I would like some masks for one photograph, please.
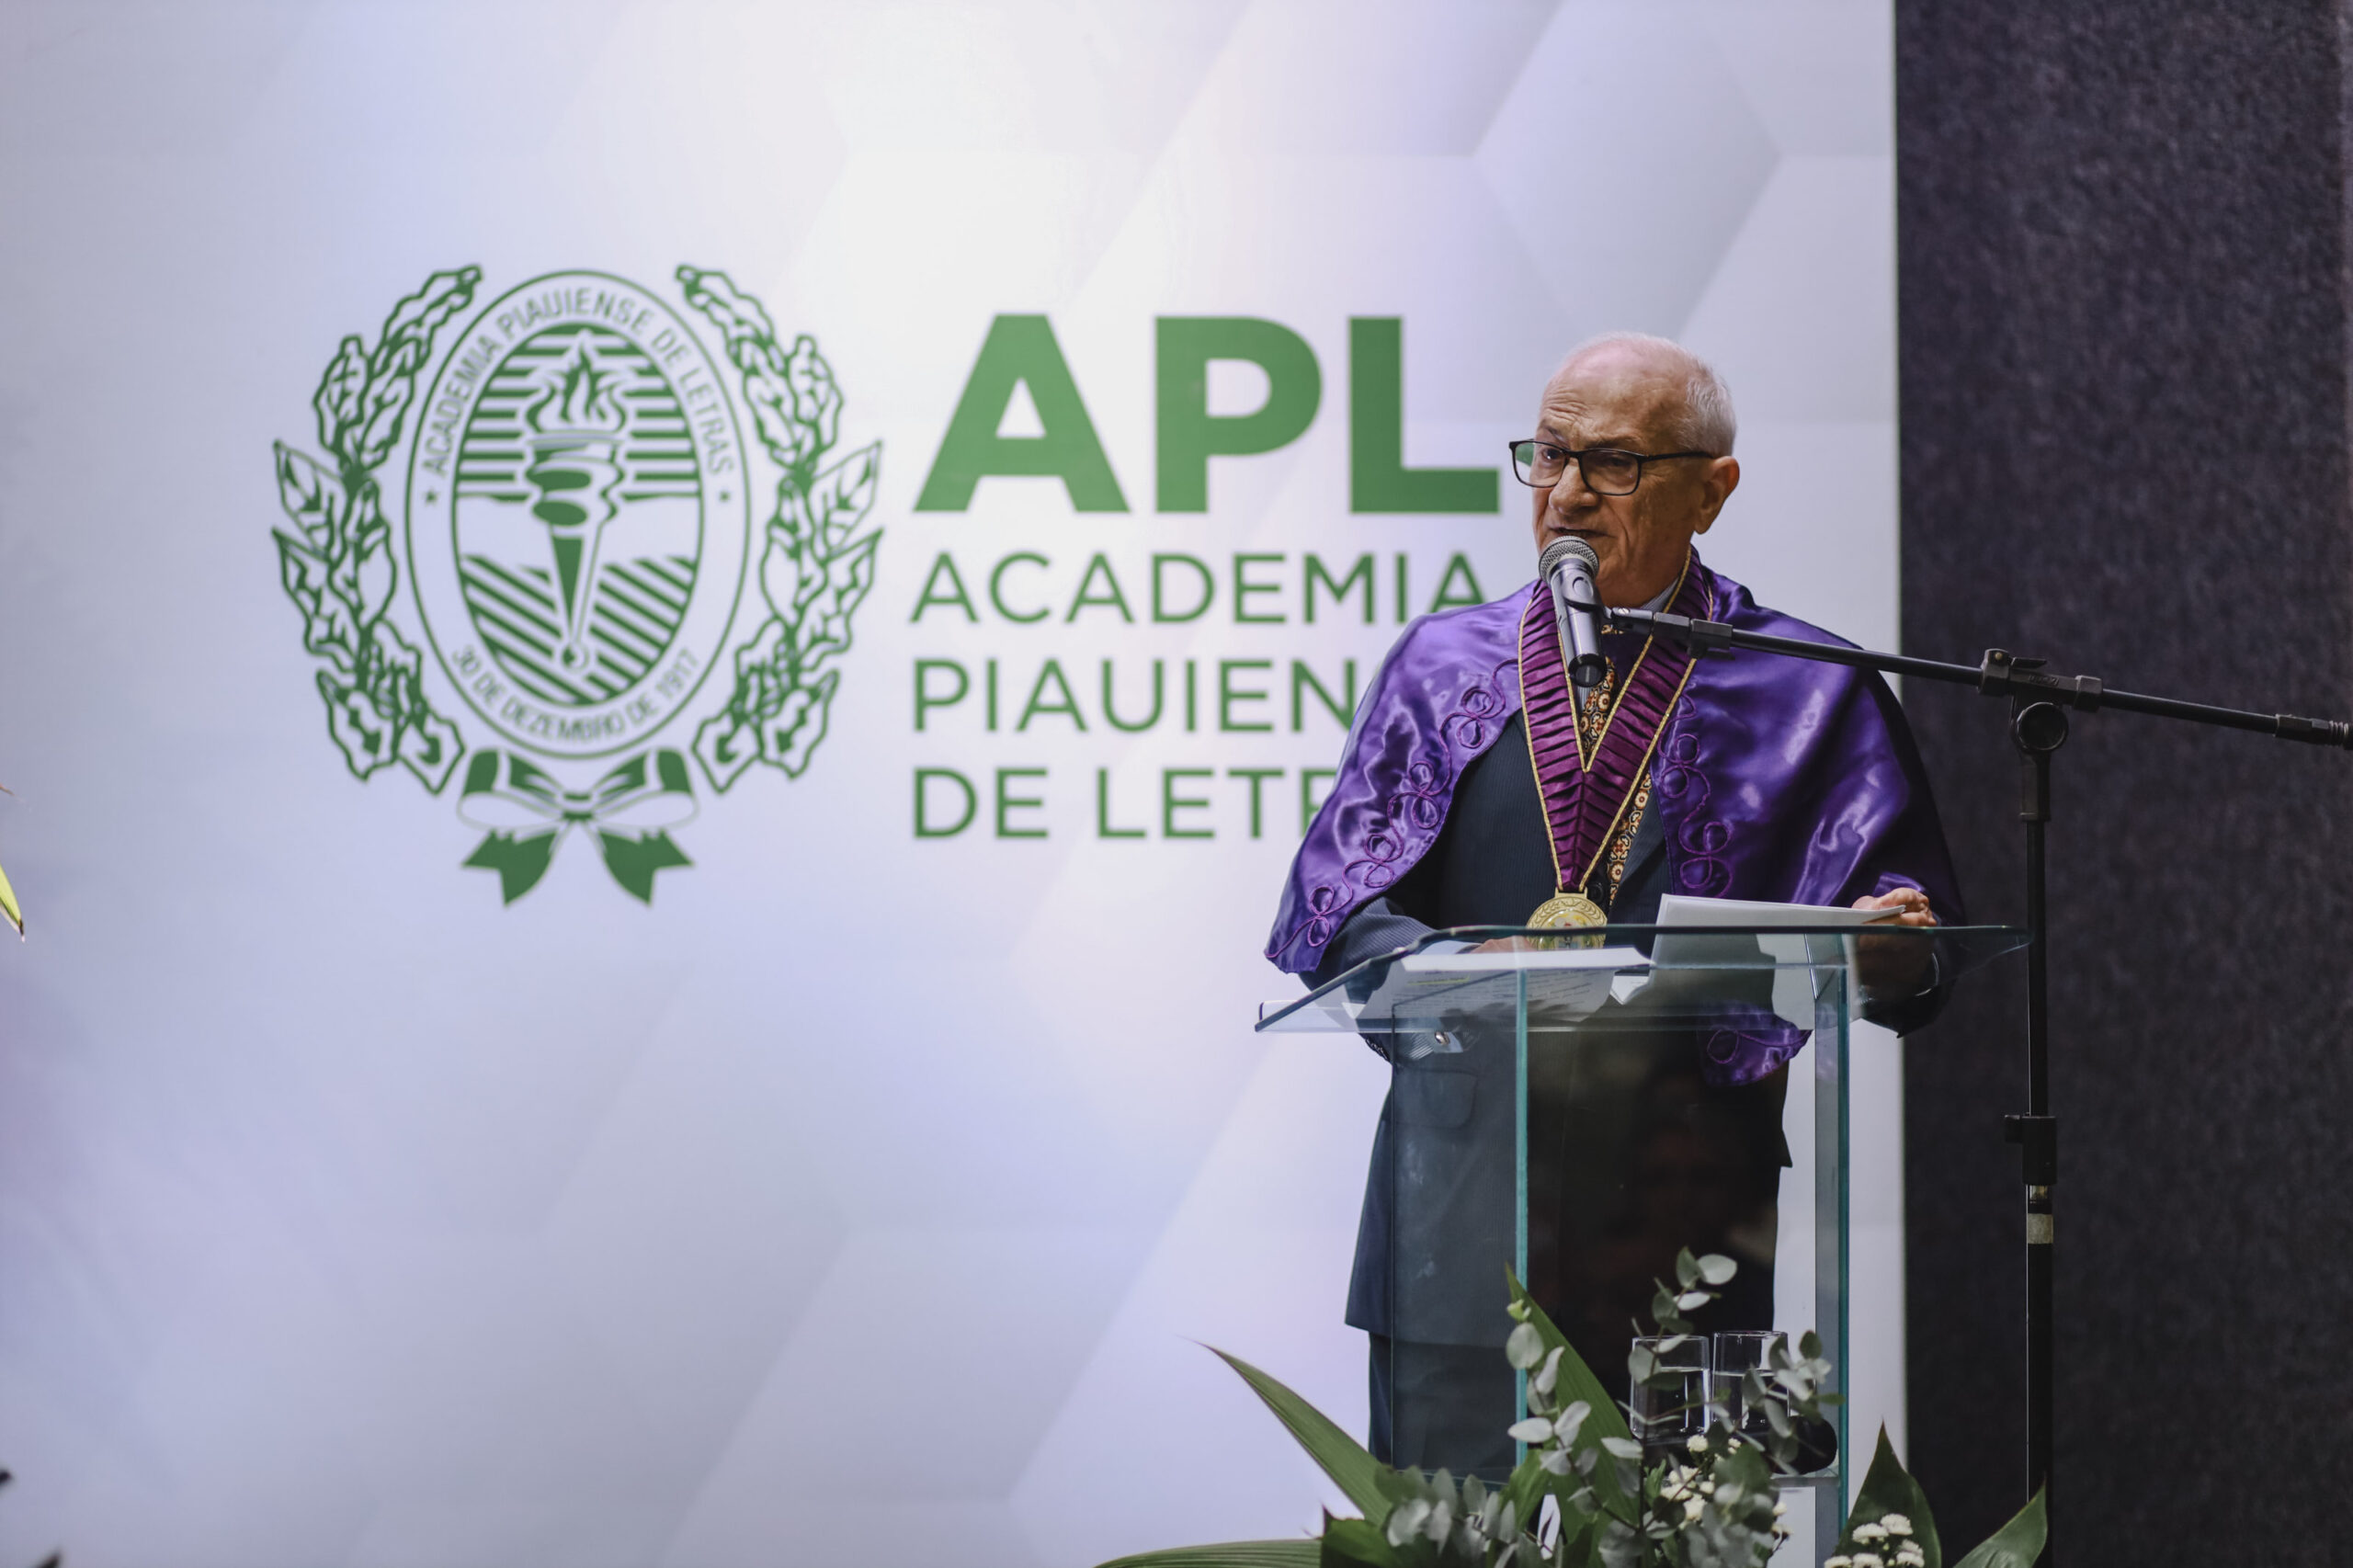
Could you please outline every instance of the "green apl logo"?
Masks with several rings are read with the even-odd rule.
[[[484,835],[463,864],[496,871],[508,903],[537,885],[567,836],[592,836],[620,885],[648,902],[657,871],[691,863],[671,835],[698,813],[698,786],[724,794],[756,761],[799,776],[823,739],[856,608],[870,588],[880,532],[870,525],[881,443],[834,458],[842,399],[829,367],[807,335],[783,347],[763,309],[721,273],[680,267],[676,305],[621,278],[575,270],[522,282],[472,314],[437,357],[436,339],[473,304],[480,269],[438,273],[392,311],[373,348],[348,336],[313,398],[324,462],[278,443],[276,472],[290,527],[276,530],[284,587],[301,611],[331,735],[358,778],[400,765],[438,795],[456,778],[458,814]],[[461,706],[438,708],[424,676],[428,647]]]

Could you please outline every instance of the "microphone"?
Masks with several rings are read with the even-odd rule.
[[[1540,559],[1540,572],[1550,586],[1564,647],[1568,653],[1568,670],[1573,685],[1582,691],[1599,685],[1607,674],[1607,661],[1599,651],[1597,629],[1591,610],[1572,608],[1573,604],[1597,605],[1597,557],[1591,546],[1582,540],[1572,537],[1559,539],[1544,550]]]

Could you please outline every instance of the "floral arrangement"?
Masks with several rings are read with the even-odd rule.
[[[1795,1354],[1777,1341],[1768,1365],[1743,1375],[1743,1403],[1766,1417],[1755,1437],[1716,1420],[1677,1452],[1645,1452],[1622,1412],[1548,1316],[1507,1270],[1513,1327],[1504,1353],[1525,1379],[1527,1415],[1509,1429],[1526,1455],[1503,1484],[1386,1466],[1291,1390],[1240,1358],[1216,1351],[1254,1390],[1362,1516],[1325,1518],[1319,1538],[1188,1547],[1121,1558],[1103,1568],[1765,1568],[1790,1536],[1776,1481],[1799,1472],[1805,1429],[1839,1398],[1825,1386],[1832,1370],[1813,1333],[1803,1335]],[[1883,1431],[1839,1542],[1823,1568],[1946,1568],[1926,1495],[1896,1459]],[[1661,1282],[1651,1312],[1664,1342],[1629,1353],[1631,1381],[1654,1387],[1682,1377],[1656,1361],[1695,1331],[1688,1316],[1715,1299],[1737,1270],[1730,1257],[1678,1256],[1675,1287]],[[2007,1524],[1952,1568],[2031,1568],[2046,1540],[2043,1501],[2040,1494]]]

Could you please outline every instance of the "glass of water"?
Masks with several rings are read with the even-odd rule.
[[[1716,1418],[1734,1432],[1761,1443],[1771,1428],[1761,1408],[1749,1402],[1745,1392],[1745,1374],[1768,1370],[1772,1346],[1786,1337],[1778,1332],[1743,1330],[1720,1332],[1713,1336],[1711,1363],[1711,1401]]]
[[[1630,1393],[1632,1435],[1650,1457],[1671,1452],[1679,1457],[1687,1456],[1689,1437],[1704,1435],[1708,1427],[1711,1357],[1711,1341],[1703,1335],[1674,1336],[1640,1336],[1633,1339],[1630,1368],[1633,1374]]]

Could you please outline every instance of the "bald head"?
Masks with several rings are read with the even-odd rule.
[[[1596,581],[1604,601],[1613,606],[1639,606],[1673,588],[1685,573],[1692,536],[1708,530],[1739,481],[1739,462],[1730,455],[1735,428],[1729,394],[1711,367],[1677,343],[1646,335],[1614,334],[1585,343],[1570,355],[1544,389],[1531,453],[1550,454],[1519,471],[1534,490],[1533,540],[1540,553],[1558,538],[1576,537],[1589,544],[1600,563]],[[1611,469],[1597,469],[1589,483],[1586,467],[1594,453],[1610,453]]]
[[[1548,391],[1579,376],[1602,378],[1618,384],[1642,383],[1650,392],[1646,400],[1663,435],[1677,448],[1727,456],[1733,453],[1737,426],[1731,396],[1720,375],[1705,360],[1673,340],[1647,334],[1617,331],[1590,339],[1571,351],[1548,384]]]

